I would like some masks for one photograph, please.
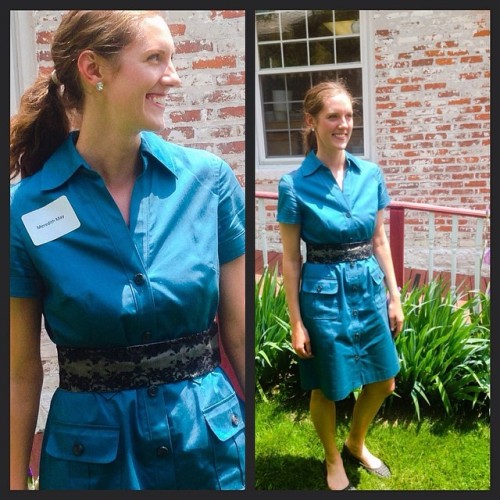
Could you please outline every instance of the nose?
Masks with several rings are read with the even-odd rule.
[[[340,118],[340,126],[343,127],[347,127],[349,123],[349,117],[345,115],[341,115]]]
[[[175,67],[171,61],[166,68],[164,73],[161,78],[161,83],[166,86],[174,87],[178,87],[181,85],[181,81]]]

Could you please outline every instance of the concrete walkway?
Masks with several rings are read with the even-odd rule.
[[[37,425],[36,432],[39,432],[44,430],[49,407],[52,396],[59,383],[57,352],[56,346],[49,338],[45,329],[46,328],[42,328],[41,347],[41,352],[44,375],[44,379]]]

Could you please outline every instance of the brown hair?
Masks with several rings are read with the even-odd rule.
[[[78,119],[84,105],[84,94],[77,65],[78,57],[82,51],[89,49],[106,59],[117,71],[120,51],[141,35],[142,22],[144,18],[162,15],[160,11],[74,10],[64,15],[60,24],[54,35],[51,51],[54,68],[53,74],[40,74],[34,83],[22,95],[18,112],[10,121],[10,178],[12,179],[19,174],[23,177],[29,176],[40,170],[44,163],[66,138],[71,129],[73,119]]]
[[[341,94],[347,95],[353,105],[356,103],[345,83],[340,80],[336,81],[325,81],[317,84],[312,87],[306,92],[303,103],[303,110],[304,116],[309,115],[316,117],[323,109],[325,96],[335,96]],[[304,151],[306,155],[312,150],[317,151],[317,144],[316,135],[313,129],[305,125],[302,131],[302,138]]]

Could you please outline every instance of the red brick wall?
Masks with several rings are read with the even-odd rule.
[[[373,19],[375,42],[376,145],[378,161],[384,170],[392,197],[400,201],[415,201],[448,206],[484,210],[488,208],[490,200],[490,18],[488,10],[409,10],[405,11],[374,11]]]

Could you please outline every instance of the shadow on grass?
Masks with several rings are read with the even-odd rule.
[[[266,455],[257,457],[255,464],[255,477],[258,478],[256,485],[256,490],[307,490],[311,491],[320,490],[328,490],[322,458],[315,459],[289,455]],[[355,487],[360,481],[359,470],[354,466],[346,465],[346,471],[352,483]],[[262,484],[266,484],[266,488],[261,487]]]
[[[431,429],[433,434],[438,435],[444,434],[451,428],[459,432],[466,433],[478,428],[478,423],[490,422],[489,407],[477,405],[474,409],[466,402],[455,408],[453,415],[447,415],[440,401],[431,401],[430,405],[424,403],[420,408],[420,421],[417,417],[414,405],[409,397],[399,397],[393,394],[384,402],[375,419],[374,423],[383,421],[389,425],[396,425],[404,427],[415,426],[419,429],[423,422],[432,423]],[[268,390],[268,396],[279,404],[275,412],[288,412],[293,420],[297,422],[309,417],[309,405],[310,393],[301,389],[297,376],[294,374],[284,381],[280,385]],[[338,424],[349,425],[356,399],[353,393],[349,397],[336,403],[337,420]]]

